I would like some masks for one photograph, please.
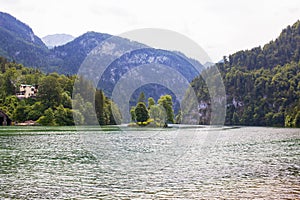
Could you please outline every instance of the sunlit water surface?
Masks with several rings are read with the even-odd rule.
[[[300,129],[267,128],[255,127],[187,127],[164,129],[123,129],[107,128],[102,130],[98,127],[81,127],[79,131],[74,127],[0,127],[0,199],[145,199],[252,199],[256,198],[267,199],[300,199]]]

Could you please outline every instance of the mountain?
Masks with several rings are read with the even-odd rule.
[[[180,86],[183,86],[193,80],[197,76],[199,75],[199,69],[205,68],[198,62],[178,53],[160,49],[155,49],[148,47],[142,48],[125,53],[120,57],[113,61],[105,70],[98,84],[98,88],[102,89],[106,95],[111,97],[116,84],[130,73],[127,82],[126,89],[128,88],[137,87],[132,96],[130,102],[130,106],[136,105],[138,97],[141,92],[145,92],[146,99],[152,97],[157,101],[161,95],[171,94],[175,105],[175,111],[177,114],[180,99],[174,94],[175,90],[180,90]],[[144,85],[138,85],[135,83],[149,83]],[[179,87],[173,88],[171,87],[176,85]],[[164,81],[159,77],[164,77]]]
[[[59,73],[68,74],[76,74],[80,66],[89,53],[103,41],[112,35],[101,33],[92,32],[88,32],[76,38],[70,42],[64,45],[56,47],[50,50],[50,62],[47,68],[44,69],[44,71],[51,72],[55,71]]]
[[[52,49],[48,49],[41,39],[35,35],[30,27],[8,14],[0,12],[0,31],[1,37],[0,42],[0,56],[3,56],[11,60],[14,60],[27,66],[37,67],[48,73],[51,72],[56,72],[64,74],[76,74],[80,66],[91,51],[105,40],[113,36],[105,33],[88,32],[80,36],[65,44],[58,46],[56,46]],[[133,49],[142,48],[150,48],[143,44],[123,38],[115,37],[113,38],[118,38],[118,44],[123,50],[129,47]],[[151,53],[156,51],[156,55],[163,54],[177,54],[190,60],[193,65],[202,65],[197,61],[187,58],[181,52],[174,52],[157,50],[153,49]],[[62,34],[47,36],[44,40],[53,41],[57,39],[67,38],[72,39],[68,35]],[[140,59],[140,63],[141,65],[144,61]],[[197,75],[193,74],[192,79]],[[182,65],[182,63],[178,63],[178,65]]]
[[[175,104],[176,102],[176,96],[168,87],[181,84],[182,85],[189,82],[195,78],[204,67],[197,61],[187,57],[183,54],[179,52],[175,52],[159,49],[155,49],[140,43],[123,38],[106,35],[108,38],[102,43],[90,52],[90,53],[85,59],[80,68],[80,75],[84,76],[89,80],[98,85],[98,88],[102,89],[107,97],[112,97],[113,91],[120,80],[123,81],[125,76],[129,82],[121,85],[127,87],[122,89],[122,93],[127,89],[137,89],[134,91],[125,92],[125,98],[131,95],[130,105],[135,105],[140,92],[144,91],[146,98],[152,97],[157,101],[161,95],[170,94],[171,93]],[[68,68],[68,71],[78,71],[78,68]],[[161,77],[165,77],[163,81],[166,83],[159,82]],[[75,40],[67,44],[67,45],[71,45]],[[77,47],[72,49],[77,49],[79,44],[75,44]],[[64,69],[69,66],[64,64]],[[177,77],[171,76],[177,74]],[[176,88],[177,90],[180,86]]]
[[[68,43],[49,50],[40,38],[35,35],[30,27],[24,23],[18,20],[14,17],[6,13],[0,12],[0,55],[12,61],[15,61],[29,67],[33,67],[38,68],[47,73],[55,71],[59,73],[71,74],[75,74],[86,56],[94,48],[102,41],[110,37],[111,35],[92,32],[88,32]],[[48,39],[54,38],[54,36],[49,36]],[[64,37],[67,35],[61,35],[58,37]]]
[[[0,28],[1,32],[0,47],[0,54],[10,60],[14,60],[27,66],[39,68],[42,71],[47,73],[56,72],[69,75],[77,74],[78,70],[87,58],[91,59],[90,54],[105,41],[106,48],[108,54],[112,51],[118,56],[108,68],[99,81],[98,87],[104,91],[111,98],[112,90],[120,78],[129,71],[135,68],[146,64],[150,65],[164,65],[170,67],[171,70],[178,72],[189,82],[194,78],[199,75],[199,71],[204,68],[198,61],[187,57],[183,54],[179,52],[175,52],[151,48],[143,44],[137,42],[103,33],[92,32],[88,32],[80,36],[65,44],[50,49],[35,35],[30,27],[6,13],[0,13],[1,19]],[[146,97],[153,96],[156,100],[161,95],[171,93],[167,88],[153,83],[152,86],[144,86]],[[96,63],[95,66],[91,65],[90,67],[97,67],[89,70],[92,74],[100,70],[98,65],[103,63]],[[46,38],[52,40],[59,38],[65,38],[66,35],[54,35]],[[97,60],[102,55],[98,55],[93,59]],[[197,67],[198,71],[194,69]],[[175,95],[173,95],[175,101]]]
[[[236,52],[235,54],[229,56],[229,64],[232,66],[242,66],[249,70],[253,69],[268,68],[272,68],[278,65],[283,65],[290,62],[295,61],[295,62],[299,61],[300,57],[300,21],[298,20],[295,24],[286,28],[282,31],[280,35],[275,41],[271,41],[262,48],[260,47],[256,47],[250,50]]]
[[[3,56],[9,59],[23,64],[27,66],[37,67],[47,64],[47,56],[49,52],[46,46],[39,37],[37,37],[29,26],[18,20],[14,17],[6,13],[0,12],[0,56]]]
[[[55,47],[56,46],[60,46],[65,44],[73,40],[75,38],[71,35],[67,34],[54,34],[52,35],[48,35],[42,38],[42,40],[46,45],[47,47],[51,49]]]
[[[224,62],[215,64],[219,69],[222,76],[226,92],[227,103],[226,124],[233,125],[273,126],[300,127],[300,32],[300,20],[284,29],[278,38],[261,47],[257,47],[250,50],[240,51],[224,58]],[[197,94],[199,101],[209,106],[198,109],[201,117],[200,123],[207,124],[210,119],[210,106],[211,101],[206,84],[202,78],[200,77],[193,80],[192,85]],[[211,67],[206,70],[213,70]]]
[[[166,66],[170,68],[168,72],[161,72],[160,76],[165,78],[170,85],[180,84],[184,85],[184,81],[192,81],[204,67],[196,60],[187,57],[183,54],[179,52],[175,52],[159,49],[155,49],[143,44],[123,38],[118,37],[107,34],[93,32],[89,32],[62,46],[56,47],[51,50],[51,66],[44,70],[49,72],[53,71],[65,74],[73,74],[77,73],[80,67],[87,65],[87,69],[82,73],[87,74],[87,79],[97,82],[97,87],[103,91],[107,97],[112,97],[112,93],[115,87],[123,76],[137,70],[140,66],[149,65],[156,66],[153,70],[158,70],[160,65]],[[136,105],[138,97],[140,92],[144,92],[146,97],[152,97],[157,101],[161,95],[172,94],[176,114],[179,109],[179,103],[180,99],[167,87],[157,83],[154,77],[151,84],[142,85],[131,95],[130,106]],[[174,79],[174,77],[168,77],[168,74],[174,73],[174,71],[179,73],[185,80]],[[144,74],[137,73],[134,77],[137,82],[144,80]],[[102,69],[106,69],[98,80],[92,80],[99,75],[95,75]],[[105,61],[111,59],[109,55],[118,55],[105,66]],[[129,89],[134,85],[128,85]],[[98,52],[94,56],[93,52]]]

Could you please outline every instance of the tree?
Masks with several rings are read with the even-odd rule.
[[[174,112],[173,107],[172,96],[170,95],[164,95],[163,97],[162,95],[158,101],[159,104],[162,105],[165,110],[166,114],[166,123],[174,123]]]
[[[300,128],[300,111],[298,111],[293,122],[293,126],[299,128]]]
[[[34,103],[31,107],[30,105],[30,109],[28,113],[28,118],[29,120],[33,120],[35,121],[39,119],[43,114],[45,109],[45,107],[41,102],[38,102]]]
[[[155,105],[155,101],[154,98],[150,97],[148,99],[148,111],[151,107],[151,106]]]
[[[104,115],[104,111],[105,97],[103,92],[101,91],[103,90],[96,90],[95,97],[95,109],[98,121],[100,125],[104,125],[105,123]]]
[[[18,76],[19,72],[14,68],[7,69],[3,76],[3,86],[1,88],[5,93],[6,96],[13,95],[15,94],[15,89],[16,91],[15,85],[15,81]]]
[[[149,114],[147,109],[145,103],[141,102],[139,102],[136,107],[135,109],[136,121],[139,122],[146,122],[149,118]]]
[[[131,118],[131,122],[136,122],[136,118],[135,109],[137,107],[132,106],[130,110]]]
[[[39,87],[38,96],[41,102],[48,108],[54,108],[60,105],[61,104],[62,96],[62,90],[61,85],[57,82],[57,78],[54,76],[45,76],[40,82]]]
[[[27,107],[24,103],[20,103],[16,108],[14,111],[13,115],[13,119],[18,122],[23,122],[27,120],[28,112],[28,105]]]
[[[182,112],[180,109],[179,111],[175,118],[175,122],[176,124],[180,124],[182,121]]]
[[[288,127],[292,127],[293,125],[293,119],[291,115],[286,115],[285,118],[285,125],[283,126]]]
[[[275,114],[274,114],[272,118],[272,125],[275,126],[283,127],[284,125],[284,114],[280,112]]]
[[[0,109],[6,113],[9,117],[13,117],[13,113],[15,109],[18,105],[18,100],[16,96],[15,95],[13,96],[8,96],[5,98],[3,103],[1,104],[0,105]]]
[[[122,118],[121,112],[120,111],[116,104],[112,101],[110,101],[110,124],[112,125],[121,124]]]
[[[84,106],[84,110],[82,111],[82,115],[83,115],[85,120],[85,124],[90,125],[95,125],[99,122],[95,120],[94,112],[95,110],[94,105],[90,102],[85,102]]]
[[[145,103],[146,98],[144,92],[141,92],[138,99],[138,102],[142,102]]]
[[[72,110],[74,122],[76,125],[83,125],[84,123],[84,118],[82,114],[77,110]]]
[[[54,113],[55,119],[55,124],[60,125],[58,126],[63,126],[74,125],[73,114],[71,110],[72,109],[66,108],[65,108],[61,105],[58,107],[57,108]]]
[[[56,125],[55,120],[55,118],[53,110],[50,108],[48,108],[44,113],[44,115],[40,117],[37,121],[37,123],[45,126],[52,126]]]
[[[150,116],[154,121],[154,122],[158,123],[158,127],[159,126],[165,125],[164,124],[166,120],[166,114],[165,110],[162,105],[155,105],[151,106],[151,107],[149,111]]]
[[[63,107],[72,109],[70,108],[72,108],[72,102],[70,94],[67,92],[63,92],[61,95],[61,105],[62,103]]]
[[[3,57],[0,57],[0,73],[5,73],[6,69],[5,68],[6,62],[7,64],[7,59]]]
[[[239,117],[237,113],[235,112],[234,111],[232,122],[234,125],[239,125]]]
[[[90,102],[89,101],[85,101],[80,94],[76,94],[73,101],[73,110],[75,110],[80,113],[82,114],[80,115],[75,115],[75,117],[78,116],[81,118],[83,117],[84,124],[93,125],[94,125],[98,123],[95,119],[94,113],[95,109],[94,105]],[[77,119],[76,121],[78,121]]]

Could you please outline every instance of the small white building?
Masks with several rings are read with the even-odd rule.
[[[19,88],[19,92],[16,95],[19,99],[26,98],[36,97],[37,91],[38,93],[37,86],[22,84],[21,84]]]

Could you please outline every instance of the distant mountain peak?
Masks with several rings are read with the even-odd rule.
[[[210,62],[209,61],[205,63],[204,66],[205,67],[207,68],[212,66],[216,64],[212,62]],[[222,60],[218,62],[223,62],[223,60]]]
[[[56,46],[60,46],[65,44],[73,40],[75,37],[71,35],[62,33],[63,34],[56,34],[48,35],[42,38],[42,41],[49,47],[47,48],[52,48]]]

